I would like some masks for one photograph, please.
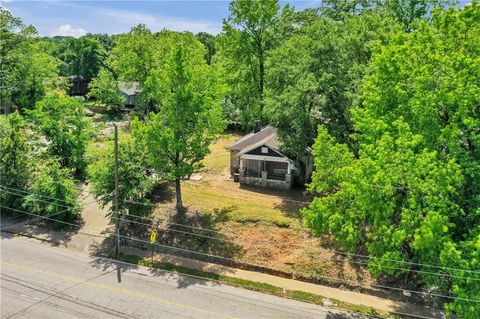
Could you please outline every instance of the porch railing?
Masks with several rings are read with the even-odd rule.
[[[261,172],[260,172],[256,170],[252,170],[246,169],[245,171],[245,175],[243,176],[248,177],[257,178],[261,178]]]
[[[267,179],[272,180],[285,181],[285,174],[281,173],[268,172],[267,175]]]

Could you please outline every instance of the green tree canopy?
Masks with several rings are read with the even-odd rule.
[[[72,37],[69,37],[59,42],[53,53],[58,59],[62,61],[61,68],[61,74],[64,76],[79,76],[89,81],[97,75],[106,58],[106,52],[101,42],[91,35],[86,35],[77,39]]]
[[[0,116],[0,183],[1,187],[0,198],[0,204],[16,209],[21,207],[22,198],[21,194],[15,190],[26,190],[31,176],[30,146],[27,142],[27,137],[25,131],[25,122],[18,112]]]
[[[131,31],[125,34],[120,35],[114,39],[115,45],[111,52],[107,62],[115,74],[117,79],[124,81],[137,81],[143,85],[154,65],[154,54],[155,36],[145,25],[139,24],[131,29]]]
[[[121,213],[136,216],[146,214],[152,206],[149,200],[144,198],[152,188],[153,184],[152,178],[148,176],[148,168],[149,168],[145,151],[140,147],[141,143],[130,138],[120,139],[119,146],[119,164],[118,168],[119,180],[119,209]],[[88,174],[91,181],[92,189],[94,195],[104,207],[109,206],[109,211],[108,216],[111,222],[114,222],[114,208],[115,172],[115,162],[113,145],[109,144],[101,153],[99,160],[91,163],[88,168]]]
[[[358,84],[366,73],[373,49],[377,43],[387,43],[391,33],[400,29],[393,20],[378,12],[369,12],[362,15],[350,17],[344,21],[337,21],[321,17],[303,27],[294,35],[277,48],[271,51],[267,64],[266,115],[278,128],[284,153],[296,159],[301,158],[313,143],[318,125],[322,123],[337,140],[348,144],[352,150],[356,148],[350,136],[353,131],[350,115],[350,110],[358,95]]]
[[[158,175],[175,182],[177,197],[177,211],[183,211],[180,182],[201,166],[201,161],[209,151],[209,145],[223,129],[221,108],[219,102],[219,90],[211,69],[204,60],[204,47],[191,35],[188,46],[179,47],[169,56],[167,64],[161,69],[153,71],[146,84],[150,88],[161,105],[160,111],[156,114],[150,114],[150,118],[143,124],[137,120],[133,124],[133,135],[144,141],[150,160]]]
[[[114,110],[119,110],[123,106],[125,98],[123,96],[118,86],[118,83],[111,72],[110,72],[105,69],[101,69],[97,77],[92,80],[89,85],[90,90],[87,96],[90,98],[95,98],[100,102],[106,105],[109,109]]]
[[[411,271],[398,271],[399,263],[392,260],[415,262],[421,270],[440,272],[429,264],[451,268],[440,270],[443,275],[421,277],[424,284],[463,299],[457,299],[447,308],[455,315],[462,318],[475,318],[479,311],[478,305],[467,300],[479,297],[478,273],[471,273],[472,268],[478,270],[478,235],[480,231],[480,155],[479,151],[480,133],[479,85],[480,51],[478,44],[480,32],[480,6],[476,2],[457,10],[451,9],[435,14],[431,23],[423,22],[410,34],[398,33],[387,46],[380,47],[373,56],[370,75],[365,78],[362,88],[361,104],[353,110],[352,119],[358,144],[358,158],[344,146],[336,143],[323,127],[319,128],[319,135],[314,146],[316,170],[310,189],[320,195],[304,213],[308,225],[316,234],[330,234],[334,240],[352,251],[364,246],[372,256],[380,258],[371,260],[369,267],[374,275],[413,276]],[[471,277],[473,281],[457,277]]]
[[[40,40],[36,31],[32,26],[25,26],[20,19],[15,17],[8,11],[0,7],[0,55],[1,59],[0,68],[0,112],[9,113],[14,107],[23,108],[31,108],[39,100],[44,97],[47,90],[56,87],[57,83],[58,60],[46,53],[44,41]]]
[[[229,5],[230,15],[224,22],[224,32],[219,36],[217,41],[218,51],[216,64],[221,72],[221,76],[230,88],[225,104],[233,106],[239,112],[230,112],[231,116],[238,114],[239,118],[232,118],[229,120],[239,122],[246,128],[251,127],[257,122],[262,122],[264,99],[266,64],[267,55],[269,51],[277,46],[281,33],[280,27],[288,28],[281,21],[291,17],[292,9],[287,6],[281,11],[277,0],[233,0]]]
[[[212,59],[216,52],[215,37],[215,36],[210,34],[206,32],[200,32],[194,36],[205,46],[206,50],[205,57],[206,61],[209,65],[212,64]]]
[[[62,168],[70,168],[77,176],[82,177],[85,172],[86,164],[84,157],[88,138],[89,123],[85,116],[85,105],[76,99],[62,95],[58,93],[53,93],[37,103],[34,109],[28,112],[29,117],[34,124],[37,131],[45,135],[48,149],[51,155],[59,157]]]
[[[69,170],[61,168],[59,161],[54,158],[39,163],[35,169],[34,180],[29,190],[29,194],[24,198],[22,206],[30,212],[39,215],[49,215],[53,219],[73,223],[79,218],[79,214],[81,210],[81,205],[78,200],[79,192]],[[46,222],[53,223],[54,227],[59,228],[67,228],[71,226],[57,221],[51,222],[47,219]]]

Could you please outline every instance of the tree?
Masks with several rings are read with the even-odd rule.
[[[131,29],[129,33],[118,36],[114,41],[115,45],[108,58],[107,63],[114,73],[116,78],[125,81],[137,81],[143,85],[149,75],[149,71],[153,69],[154,61],[154,50],[155,38],[151,31],[143,24],[139,24]]]
[[[84,158],[88,136],[89,123],[85,116],[85,106],[79,101],[73,98],[56,93],[53,93],[37,103],[34,109],[28,112],[28,116],[35,125],[36,130],[44,134],[48,142],[47,146],[51,155],[60,157],[61,168],[70,168],[77,176],[82,177],[85,172],[86,163]]]
[[[350,111],[358,95],[360,81],[367,72],[372,51],[377,42],[387,43],[390,35],[395,29],[400,30],[393,20],[378,12],[370,12],[357,16],[352,16],[340,22],[321,17],[306,25],[277,48],[271,51],[267,63],[267,86],[265,102],[265,112],[270,121],[275,124],[278,129],[283,151],[286,155],[298,160],[304,155],[308,147],[312,145],[316,134],[317,125],[323,124],[338,141],[345,143],[354,151],[356,143],[350,138],[353,131],[350,115]]]
[[[117,111],[123,106],[124,102],[124,98],[119,89],[118,83],[110,72],[104,69],[101,69],[97,77],[88,85],[90,90],[87,96],[90,98],[95,98],[99,101],[107,106],[111,110]]]
[[[204,45],[206,49],[205,58],[206,61],[209,65],[212,64],[212,59],[216,52],[215,40],[215,36],[205,32],[200,32],[194,36]]]
[[[31,26],[25,26],[20,19],[13,17],[10,12],[0,7],[0,55],[1,59],[0,68],[0,111],[3,113],[9,113],[11,109],[18,107],[19,109],[32,107],[36,101],[42,98],[47,90],[56,86],[56,78],[58,61],[44,52],[44,44],[38,37],[36,30]]]
[[[372,0],[325,0],[321,2],[320,10],[324,16],[331,18],[338,21],[343,21],[353,16],[364,14],[368,11],[374,9],[378,5],[380,1]]]
[[[77,39],[72,37],[70,37],[61,41],[56,49],[52,54],[62,61],[61,72],[62,76],[79,76],[83,78],[88,82],[97,75],[106,58],[106,53],[101,43],[91,35],[87,35]]]
[[[282,16],[288,16],[292,9],[287,6],[281,11],[277,0],[262,1],[258,0],[234,0],[229,5],[230,15],[224,22],[224,32],[218,39],[219,50],[217,64],[230,89],[227,101],[240,110],[240,119],[230,119],[234,121],[240,121],[244,127],[251,127],[257,122],[264,122],[262,118],[264,99],[266,64],[267,53],[277,45],[279,32]]]
[[[152,111],[157,112],[160,102],[155,99],[155,92],[151,92],[150,88],[145,84],[151,72],[162,68],[171,52],[175,50],[177,46],[188,45],[183,42],[186,35],[178,32],[163,30],[158,33],[153,33],[144,25],[140,24],[132,29],[129,33],[118,36],[115,40],[116,45],[109,56],[107,63],[116,80],[128,82],[138,82],[142,93],[136,103],[136,109],[145,115]]]
[[[79,191],[76,186],[74,181],[70,174],[69,170],[61,168],[59,161],[55,158],[51,158],[36,167],[34,177],[34,181],[29,189],[30,194],[24,197],[24,201],[22,206],[30,212],[39,215],[51,215],[53,219],[71,223],[77,220],[81,210],[81,206],[78,200]],[[57,228],[64,228],[69,225],[54,220],[53,225]]]
[[[406,32],[411,32],[414,28],[414,24],[416,20],[429,19],[433,10],[440,8],[444,8],[450,5],[454,5],[456,2],[449,0],[384,0],[383,6],[387,10],[403,25]]]
[[[307,224],[316,234],[326,234],[346,248],[353,251],[365,247],[374,258],[369,263],[369,270],[377,277],[383,275],[391,279],[402,277],[415,278],[409,270],[400,271],[397,260],[417,263],[415,269],[441,273],[436,276],[422,274],[419,283],[459,298],[447,307],[454,317],[475,318],[479,312],[478,305],[465,300],[479,298],[478,273],[467,272],[472,269],[478,269],[478,235],[480,231],[480,166],[479,139],[480,126],[478,101],[480,96],[479,79],[480,53],[478,46],[480,31],[480,6],[475,2],[458,10],[451,9],[433,14],[431,23],[422,22],[410,33],[397,33],[386,46],[379,47],[373,56],[369,74],[365,77],[362,86],[361,104],[352,109],[352,120],[358,145],[358,155],[354,156],[345,146],[335,144],[322,127],[314,147],[316,169],[310,189],[323,196],[315,198],[310,207],[304,211]],[[440,271],[431,265],[451,267]],[[341,160],[334,164],[333,155]],[[408,268],[404,262],[401,268]]]
[[[54,89],[60,85],[58,74],[59,61],[47,53],[45,51],[46,42],[38,40],[36,42],[23,45],[21,48],[17,48],[17,52],[22,61],[11,76],[14,83],[18,83],[18,88],[12,91],[11,97],[13,102],[21,109],[31,109],[37,101],[41,100],[46,95],[47,91]]]
[[[141,143],[131,139],[122,139],[119,144],[119,164],[118,168],[119,180],[119,209],[122,213],[136,216],[146,214],[152,206],[149,200],[144,196],[150,192],[153,186],[152,178],[148,176],[148,165],[145,151],[140,147]],[[92,163],[88,169],[88,174],[91,181],[92,191],[103,207],[110,206],[108,216],[111,222],[114,222],[115,214],[114,198],[115,182],[115,162],[113,146],[110,144],[102,153],[99,160]]]
[[[150,118],[143,124],[137,120],[132,124],[133,130],[133,135],[144,141],[151,163],[159,175],[170,181],[174,181],[176,186],[176,207],[179,212],[184,211],[181,192],[181,180],[187,178],[197,169],[201,166],[201,161],[209,151],[209,145],[223,129],[222,115],[216,82],[209,67],[204,60],[203,46],[193,36],[189,36],[189,45],[180,47],[169,57],[167,64],[162,69],[153,71],[146,84],[155,90],[156,99],[161,102],[161,110],[156,114],[150,114]]]
[[[27,190],[31,170],[30,164],[31,162],[29,157],[30,149],[27,143],[27,137],[25,131],[25,123],[22,117],[16,112],[8,115],[0,116],[0,182],[2,190],[0,196],[0,204],[17,209],[21,207],[22,195],[15,195],[15,193],[21,194],[17,190]]]

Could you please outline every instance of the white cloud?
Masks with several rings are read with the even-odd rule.
[[[176,31],[189,31],[195,33],[203,31],[213,34],[217,34],[221,31],[222,27],[221,23],[215,23],[208,21],[197,20],[173,17],[167,17],[137,12],[112,9],[104,9],[98,10],[98,7],[95,14],[102,16],[104,22],[109,20],[114,25],[121,21],[121,27],[123,32],[127,31],[132,27],[141,23],[145,24],[149,28],[153,31],[158,31],[165,28],[166,29]]]
[[[51,35],[56,36],[69,36],[78,37],[82,36],[86,34],[86,30],[82,28],[73,28],[70,24],[66,24],[60,26],[51,33]]]

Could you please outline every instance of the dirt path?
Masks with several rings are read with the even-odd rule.
[[[103,242],[104,238],[102,237],[94,237],[88,234],[92,233],[100,235],[106,234],[109,230],[109,224],[106,215],[108,208],[102,208],[89,191],[89,185],[81,185],[81,194],[80,198],[83,205],[83,209],[81,215],[84,223],[79,232],[71,236],[68,242],[64,243],[67,247],[75,250],[89,253],[96,246]]]

